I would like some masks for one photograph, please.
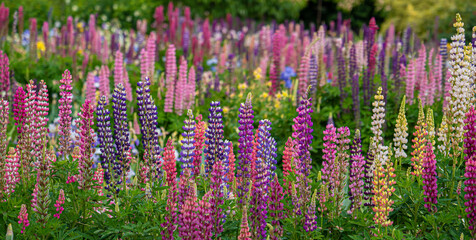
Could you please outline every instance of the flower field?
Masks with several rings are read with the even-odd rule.
[[[65,22],[38,22],[35,18],[25,19],[23,7],[13,9],[3,3],[0,8],[0,235],[10,239],[224,239],[254,240],[281,239],[476,239],[476,27],[472,28],[472,40],[465,39],[464,16],[455,13],[453,37],[435,42],[420,38],[410,27],[400,32],[392,25],[383,31],[373,17],[358,31],[352,31],[349,18],[314,27],[290,21],[283,23],[265,23],[235,18],[229,13],[225,19],[192,18],[192,8],[170,4],[155,8],[154,21],[139,20],[133,29],[125,29],[113,21],[102,23],[94,13],[87,20],[65,15]]]

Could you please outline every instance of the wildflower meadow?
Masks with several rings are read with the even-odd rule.
[[[423,39],[410,26],[400,31],[393,24],[384,29],[374,17],[356,31],[350,20],[339,18],[331,23],[309,26],[295,21],[271,22],[241,19],[228,13],[225,18],[195,17],[193,8],[172,2],[156,7],[150,21],[139,19],[132,28],[102,19],[90,9],[89,19],[66,15],[63,22],[23,17],[30,6],[10,7],[8,1],[0,6],[0,235],[9,239],[237,239],[241,240],[316,239],[476,239],[476,27],[464,25],[465,16],[454,11],[451,38]]]

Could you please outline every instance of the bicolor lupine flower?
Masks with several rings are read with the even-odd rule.
[[[81,156],[78,163],[79,177],[79,181],[78,179],[80,189],[90,189],[93,185],[92,181],[94,174],[94,169],[92,168],[94,161],[92,157],[94,153],[94,139],[95,135],[94,131],[92,127],[94,123],[93,119],[94,117],[94,111],[93,107],[87,99],[83,105],[82,104],[81,112],[78,114],[80,118],[79,125],[79,142],[80,152]]]
[[[205,172],[208,173],[212,171],[215,162],[224,160],[225,155],[224,151],[223,130],[222,109],[219,102],[211,101],[209,111],[210,111],[208,123],[208,127],[205,134],[206,138],[205,143],[206,147],[204,152],[206,157],[205,168]]]
[[[22,87],[20,86],[16,91],[13,102],[13,113],[15,122],[15,126],[17,126],[17,132],[21,137],[21,135],[24,131],[24,127],[27,115],[26,110],[26,94]]]
[[[102,96],[99,101],[97,105],[97,120],[96,122],[98,130],[98,136],[99,146],[101,149],[101,165],[104,170],[105,189],[114,194],[115,190],[116,183],[113,177],[114,172],[113,168],[115,164],[116,159],[116,155],[114,141],[110,124],[110,112],[107,106],[107,96]]]
[[[349,162],[350,167],[349,182],[349,198],[351,201],[351,206],[348,212],[349,214],[353,214],[354,211],[359,209],[362,203],[364,179],[364,171],[365,159],[362,154],[361,136],[359,130],[356,130],[355,136],[352,142],[350,149],[350,164]]]
[[[159,166],[161,149],[158,143],[157,111],[157,107],[155,104],[153,99],[150,94],[150,82],[148,77],[143,80],[138,82],[136,91],[137,95],[139,120],[141,126],[140,129],[143,147],[145,152],[143,157],[145,165],[141,167],[143,178],[143,182],[149,180],[156,179],[161,173]]]
[[[124,86],[122,84],[118,84],[114,90],[112,102],[113,104],[114,133],[116,151],[116,155],[117,159],[114,166],[115,176],[118,184],[125,183],[127,173],[130,169],[127,169],[127,151],[130,150],[129,131],[127,121],[127,115],[126,94]],[[115,192],[119,191],[118,187]]]
[[[50,216],[48,209],[51,201],[49,193],[51,186],[50,182],[51,174],[51,163],[56,160],[56,155],[53,149],[45,152],[40,159],[37,165],[37,175],[36,184],[32,194],[33,197],[31,206],[33,211],[37,214],[37,222],[41,223],[44,229]]]
[[[427,130],[427,126],[425,120],[425,116],[423,112],[423,109],[421,101],[419,101],[419,115],[417,123],[415,127],[415,131],[413,134],[415,138],[411,140],[414,144],[412,145],[413,151],[411,154],[412,156],[412,164],[414,171],[411,173],[416,176],[420,176],[422,172],[422,161],[424,157],[425,153],[425,148],[427,140],[428,131]]]
[[[448,127],[446,114],[443,114],[443,117],[439,128],[437,132],[439,144],[438,145],[438,149],[444,156],[448,156],[448,152],[449,144],[447,135],[448,133]]]
[[[346,177],[348,172],[349,158],[349,152],[348,154],[350,139],[348,138],[350,135],[350,130],[346,127],[341,127],[337,129],[337,138],[336,142],[337,146],[337,155],[335,161],[335,165],[334,165],[337,176],[333,195],[335,199],[336,209],[336,217],[341,212],[340,210],[343,203],[345,193],[344,190],[346,183]]]
[[[249,187],[251,180],[251,156],[253,152],[253,123],[254,113],[252,107],[251,101],[252,97],[251,92],[247,97],[245,103],[241,103],[239,111],[239,134],[238,147],[239,145],[238,154],[238,165],[236,177],[237,177],[239,184],[237,194],[239,201],[240,206],[246,205],[247,197],[248,193],[250,189]]]
[[[437,196],[438,192],[437,187],[436,159],[436,157],[433,151],[433,145],[431,141],[427,141],[425,148],[425,155],[422,161],[422,168],[423,168],[422,172],[423,184],[424,184],[423,188],[425,197],[424,196],[425,206],[429,212],[437,212]]]
[[[246,205],[245,205],[242,210],[242,219],[240,227],[240,233],[238,237],[238,240],[251,240],[251,235],[248,223],[247,214],[247,209]]]
[[[64,71],[63,77],[59,82],[63,84],[60,87],[60,91],[61,98],[59,101],[59,150],[60,154],[66,156],[71,150],[71,127],[72,119],[71,114],[72,104],[71,106],[73,96],[71,92],[72,90],[72,78],[70,72],[67,70]]]
[[[194,176],[198,176],[200,172],[200,167],[202,160],[202,153],[204,145],[205,138],[204,136],[206,127],[204,121],[202,121],[202,115],[198,115],[196,118],[197,122],[195,126],[194,139],[194,145],[193,166],[193,174]]]
[[[94,187],[95,189],[96,187],[98,196],[103,196],[103,192],[104,176],[104,170],[100,163],[97,164],[96,170],[94,174],[93,181],[95,181],[95,185]]]
[[[450,54],[450,61],[451,66],[449,69],[451,76],[448,80],[448,82],[451,87],[449,91],[449,96],[447,97],[448,107],[446,112],[447,116],[448,132],[448,136],[452,152],[449,154],[456,159],[462,151],[462,146],[461,146],[464,130],[464,114],[469,108],[469,102],[472,92],[467,90],[471,88],[471,79],[465,75],[465,69],[468,62],[464,60],[465,56],[464,50],[465,44],[464,24],[460,15],[456,14],[456,21],[453,25],[456,29],[456,34],[451,37],[452,40]]]
[[[172,145],[172,139],[169,139],[165,148],[163,155],[163,160],[164,160],[163,164],[163,168],[166,173],[167,173],[167,177],[166,179],[167,183],[170,188],[168,189],[172,189],[176,187],[176,174],[177,176],[176,168],[176,164],[175,151],[173,146]]]
[[[6,100],[0,99],[0,151],[0,170],[3,169],[2,166],[6,157],[7,153],[7,147],[8,143],[7,138],[7,126],[9,122],[9,102]],[[2,175],[1,174],[0,172],[0,178]],[[2,189],[0,185],[0,190]]]
[[[64,207],[62,206],[65,202],[65,197],[63,189],[61,189],[59,193],[58,200],[57,199],[55,205],[57,213],[53,215],[57,218],[59,219],[61,214],[64,210]]]
[[[198,218],[200,219],[199,224],[199,239],[211,239],[212,235],[213,223],[214,225],[212,214],[212,206],[209,200],[211,200],[210,199],[212,195],[212,191],[210,190],[205,194],[199,202]]]
[[[174,103],[175,86],[177,70],[176,61],[175,48],[173,44],[170,44],[167,49],[166,54],[166,88],[167,90],[165,98],[164,109],[165,112],[172,112],[173,107]]]
[[[22,204],[18,218],[19,219],[18,223],[22,225],[22,228],[21,233],[23,234],[27,226],[28,227],[30,224],[28,218],[28,214],[26,205],[24,204]]]
[[[182,127],[184,131],[184,133],[182,133],[183,140],[181,141],[182,143],[182,150],[180,154],[181,156],[182,166],[183,170],[188,168],[192,170],[193,168],[194,147],[195,139],[194,141],[195,122],[193,118],[193,114],[191,110],[189,109],[187,114],[188,118],[184,121],[184,126]]]
[[[20,180],[19,170],[20,166],[19,159],[20,161],[19,155],[16,149],[11,147],[10,148],[6,157],[4,169],[5,173],[4,175],[5,179],[4,194],[8,195],[12,194],[15,190],[16,185]]]
[[[406,152],[405,151],[407,148],[408,138],[407,140],[408,135],[407,130],[408,132],[408,125],[406,117],[405,108],[405,100],[406,98],[404,94],[402,101],[401,100],[400,110],[396,121],[394,137],[393,141],[394,145],[395,157],[396,158],[401,161],[402,158],[406,158],[407,156]]]
[[[276,174],[271,183],[270,190],[269,207],[270,217],[272,220],[272,224],[273,228],[270,233],[270,239],[275,240],[279,239],[283,234],[283,229],[280,222],[284,217],[284,205],[282,201],[284,197],[283,189],[279,183],[277,176]]]
[[[390,207],[393,205],[394,201],[390,199],[391,196],[395,190],[393,186],[396,183],[394,179],[396,176],[394,173],[393,163],[389,160],[390,158],[387,150],[383,150],[378,153],[375,159],[375,167],[373,175],[373,185],[374,183],[372,203],[376,205],[372,208],[375,213],[374,219],[374,223],[382,227],[386,227],[392,225],[394,222],[388,219],[389,213],[394,210]],[[381,149],[386,149],[382,147]]]

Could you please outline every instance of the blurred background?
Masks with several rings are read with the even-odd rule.
[[[261,22],[277,21],[278,23],[289,21],[303,22],[307,27],[324,23],[329,24],[340,17],[344,20],[351,19],[351,25],[354,31],[358,32],[362,25],[368,22],[371,17],[375,17],[382,31],[387,29],[393,22],[398,32],[410,26],[422,40],[429,40],[444,37],[449,37],[453,31],[452,25],[456,11],[462,14],[463,20],[471,25],[476,25],[476,0],[184,0],[182,1],[172,1],[175,6],[190,6],[194,17],[208,17],[212,19],[225,18],[228,13],[239,18],[243,21],[251,19]],[[97,14],[98,23],[107,22],[112,22],[123,28],[135,27],[137,19],[147,19],[150,24],[153,18],[155,7],[162,5],[166,7],[169,1],[145,0],[101,0],[97,1],[85,0],[7,0],[6,6],[16,10],[21,4],[25,10],[25,19],[36,17],[40,23],[46,20],[53,24],[58,21],[64,23],[69,15],[85,20],[89,19],[89,14]]]

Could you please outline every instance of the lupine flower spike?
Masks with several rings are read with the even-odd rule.
[[[21,233],[23,234],[27,226],[28,227],[30,224],[28,218],[28,214],[26,205],[24,204],[22,204],[20,212],[18,218],[19,219],[18,223],[22,225],[22,228]]]

